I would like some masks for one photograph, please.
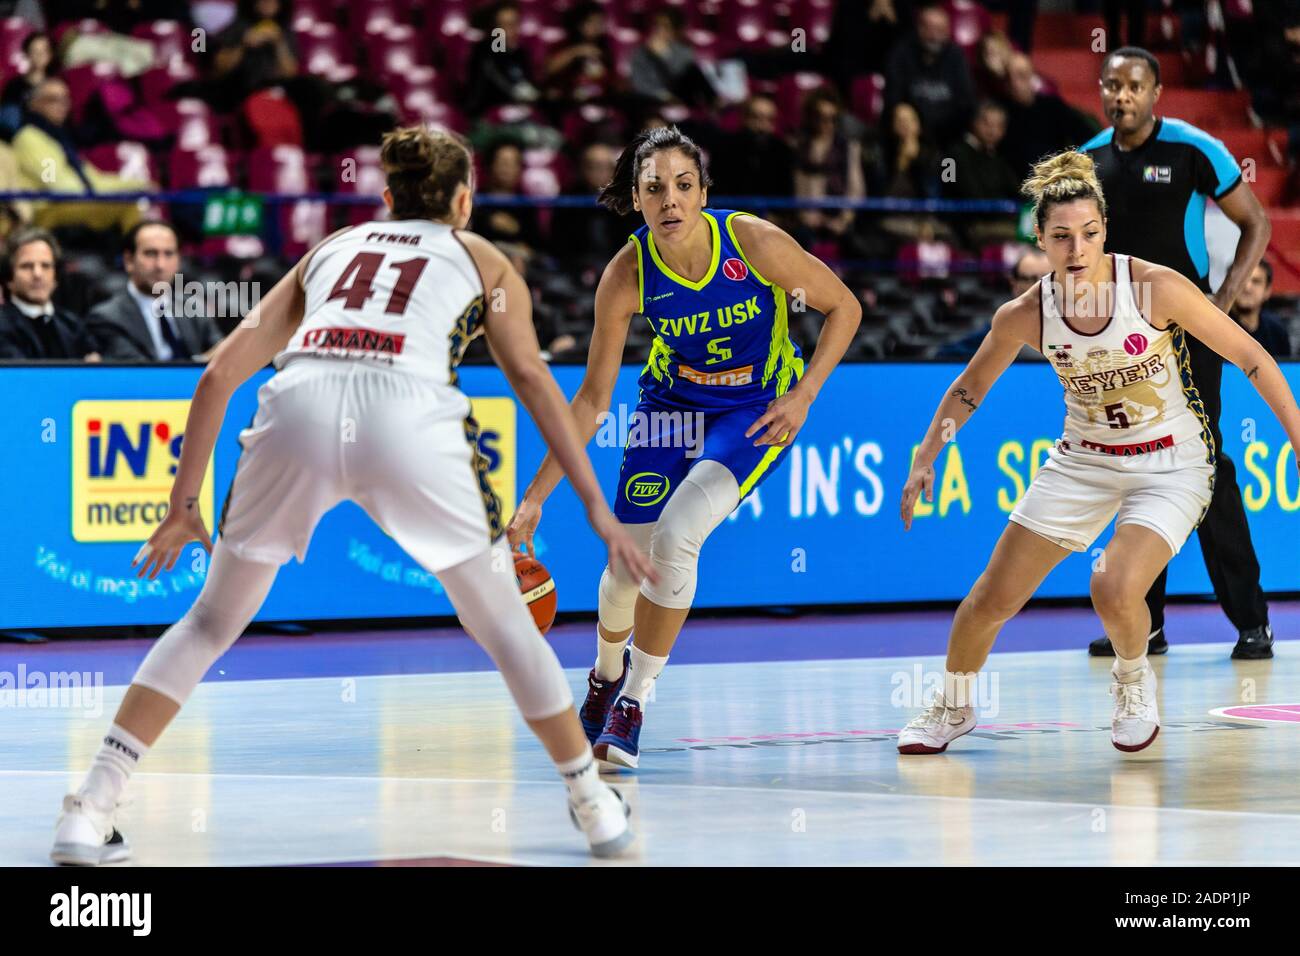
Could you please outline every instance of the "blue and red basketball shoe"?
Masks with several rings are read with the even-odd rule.
[[[580,720],[589,742],[594,744],[603,731],[610,708],[624,684],[630,664],[630,649],[625,648],[623,659],[623,671],[617,681],[603,681],[599,679],[594,668],[589,673],[588,679],[589,689],[585,700],[579,712]]]
[[[620,696],[609,710],[603,731],[593,744],[593,754],[597,760],[619,767],[637,768],[639,756],[639,736],[643,721],[643,713],[640,703],[628,697]]]

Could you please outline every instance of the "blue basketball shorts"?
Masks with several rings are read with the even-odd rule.
[[[749,405],[723,411],[685,411],[642,400],[628,420],[628,431],[613,509],[616,517],[624,523],[639,524],[657,521],[669,497],[695,464],[706,459],[719,462],[733,472],[740,489],[741,501],[780,465],[790,448],[753,444],[765,428],[746,438],[745,432],[765,412],[767,405]]]

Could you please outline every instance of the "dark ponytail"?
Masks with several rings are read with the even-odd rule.
[[[638,134],[619,156],[613,178],[601,191],[598,198],[599,203],[619,215],[627,215],[633,208],[632,198],[636,188],[637,172],[646,158],[662,150],[677,149],[694,161],[699,172],[701,190],[712,186],[712,181],[708,174],[700,147],[675,126],[650,128]]]

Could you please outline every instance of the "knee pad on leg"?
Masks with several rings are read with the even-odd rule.
[[[262,604],[278,572],[279,565],[248,561],[235,556],[220,539],[214,550],[204,587],[190,610],[158,639],[133,678],[133,683],[140,684],[183,704],[210,667],[240,636]]]
[[[635,603],[639,588],[639,582],[619,575],[607,566],[602,575],[598,591],[598,620],[610,632],[621,632],[630,629],[633,625]],[[624,525],[634,539],[643,554],[649,554],[655,525],[651,523]]]
[[[642,582],[641,593],[661,607],[683,609],[691,607],[696,589],[699,552],[705,539],[736,506],[739,500],[738,484],[728,468],[709,459],[695,466],[670,498],[656,524],[650,555],[659,579],[658,583]]]
[[[187,613],[157,640],[131,682],[150,688],[182,705],[212,665],[237,639],[247,625],[247,620],[236,620],[231,616],[205,604],[201,597]]]

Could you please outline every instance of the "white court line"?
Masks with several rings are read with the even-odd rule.
[[[1262,818],[1295,821],[1300,820],[1300,813],[1286,813],[1173,807],[1161,805],[1113,804],[1087,802],[1040,800],[1018,800],[1010,798],[970,797],[930,794],[887,794],[796,788],[654,783],[637,780],[637,789],[711,791],[727,793],[790,794],[843,797],[874,802],[887,801],[944,801],[962,804],[1006,804],[1016,807],[1075,807],[1091,811],[1097,808],[1134,811],[1155,811],[1180,814]],[[527,786],[554,788],[559,782],[508,778],[459,778],[283,774],[218,774],[165,772],[149,773],[140,772],[132,774],[132,780],[148,777],[185,778],[217,780],[227,779],[234,780],[360,781],[376,783],[470,784]],[[0,776],[79,776],[79,771],[0,770]]]

